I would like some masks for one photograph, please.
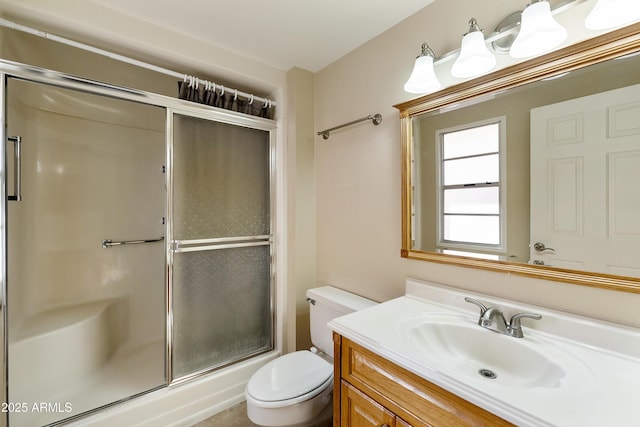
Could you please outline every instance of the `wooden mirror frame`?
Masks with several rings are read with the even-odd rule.
[[[554,76],[611,59],[640,51],[640,22],[544,55],[442,90],[393,106],[400,111],[401,136],[402,232],[401,257],[406,258],[481,269],[606,289],[640,294],[640,278],[636,278],[503,261],[498,261],[429,252],[416,250],[411,247],[412,175],[412,118],[455,103],[502,91]]]

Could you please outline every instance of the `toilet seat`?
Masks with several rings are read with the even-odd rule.
[[[322,392],[333,383],[333,366],[321,357],[307,350],[303,350],[284,355],[268,363],[259,369],[251,378],[247,386],[247,394],[251,399],[253,403],[263,407],[273,408],[291,405],[310,399]]]

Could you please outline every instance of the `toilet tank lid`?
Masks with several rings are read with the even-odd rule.
[[[306,350],[302,350],[276,358],[259,369],[250,379],[247,386],[247,392],[255,399],[265,402],[273,402],[287,400],[312,393],[316,390],[333,376],[333,366],[321,357]]]
[[[340,312],[348,313],[361,310],[377,304],[376,302],[360,296],[332,286],[324,286],[322,287],[307,289],[306,296],[311,299],[326,305]]]

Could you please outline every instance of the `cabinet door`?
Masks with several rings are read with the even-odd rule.
[[[341,427],[395,427],[395,415],[373,400],[349,384],[343,381],[341,387]]]

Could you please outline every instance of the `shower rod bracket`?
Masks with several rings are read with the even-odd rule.
[[[317,131],[317,135],[321,135],[325,141],[330,137],[330,132],[338,129],[358,123],[367,120],[371,120],[374,125],[379,125],[382,121],[382,114],[376,114],[374,115],[370,115],[338,126],[318,132]]]

